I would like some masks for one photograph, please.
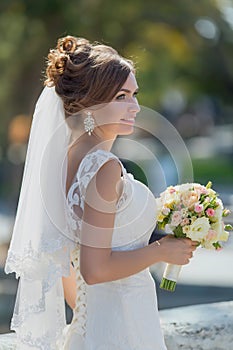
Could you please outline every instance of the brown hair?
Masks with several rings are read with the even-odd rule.
[[[120,56],[116,50],[108,46],[96,43],[91,44],[88,40],[71,36],[67,36],[58,40],[56,49],[50,50],[47,64],[45,85],[50,86],[55,86],[55,90],[62,99],[64,104],[64,108],[67,115],[75,114],[85,108],[96,105],[100,103],[110,102],[125,82],[130,72],[134,71],[133,62]]]

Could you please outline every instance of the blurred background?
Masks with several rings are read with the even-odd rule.
[[[100,41],[113,46],[123,55],[136,61],[138,82],[140,87],[139,102],[165,116],[181,135],[191,155],[195,182],[207,183],[210,179],[226,205],[229,209],[233,207],[233,0],[178,0],[174,1],[112,0],[42,0],[38,1],[22,0],[2,0],[0,4],[0,59],[1,73],[0,96],[0,333],[7,332],[13,308],[17,283],[13,276],[4,274],[3,270],[16,210],[23,170],[28,138],[34,106],[43,86],[43,71],[48,50],[56,45],[57,38],[68,34],[85,37],[92,41]],[[171,294],[158,289],[159,309],[184,305],[233,299],[233,242],[232,237],[220,253],[199,250],[189,266],[183,267],[176,293]],[[168,155],[158,147],[156,156],[160,159],[168,176],[168,182],[174,182]],[[152,270],[155,280],[159,281],[164,267],[162,263]],[[127,167],[139,178],[144,178],[139,168],[128,162]],[[232,214],[226,221],[233,222]]]

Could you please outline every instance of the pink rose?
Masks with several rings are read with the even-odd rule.
[[[206,188],[202,186],[200,190],[201,194],[207,194],[208,192]]]
[[[197,213],[201,213],[202,212],[204,208],[202,204],[196,203],[194,206],[194,211]]]
[[[176,190],[175,189],[171,187],[170,189],[169,187],[169,193],[172,194],[176,192]]]
[[[210,229],[208,232],[208,234],[206,238],[208,241],[211,241],[216,239],[217,237],[217,232],[214,230]]]
[[[183,193],[181,196],[181,200],[184,206],[190,209],[192,209],[195,204],[196,202],[197,204],[197,202],[199,198],[198,199],[198,194],[194,191],[190,191]]]
[[[184,218],[181,222],[180,225],[183,226],[189,225],[190,221],[188,218]]]
[[[199,185],[194,185],[194,189],[198,194],[199,196],[203,194],[205,195],[209,192],[207,190],[204,186],[197,184]]]
[[[211,208],[208,208],[206,211],[207,216],[212,217],[215,215],[215,210]]]
[[[172,218],[171,225],[174,226],[178,226],[181,222],[182,221],[182,217],[181,212],[177,211],[174,211],[173,216],[172,214]]]

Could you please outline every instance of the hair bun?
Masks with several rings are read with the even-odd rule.
[[[79,46],[84,46],[89,44],[89,41],[83,38],[76,38],[72,36],[67,36],[58,40],[57,49],[62,53],[71,54],[75,52]]]
[[[70,36],[68,36],[63,38],[62,38],[58,40],[57,49],[62,53],[72,53],[76,50],[77,46],[77,41],[74,37]]]
[[[48,61],[46,70],[46,74],[47,78],[45,81],[45,85],[50,86],[55,86],[59,78],[64,72],[68,64],[73,64],[75,60],[74,61],[74,57],[79,56],[81,52],[85,52],[90,49],[90,42],[83,38],[78,38],[71,36],[68,36],[58,39],[56,48],[49,51],[48,57]]]

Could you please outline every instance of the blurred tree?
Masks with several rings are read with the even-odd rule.
[[[164,112],[169,111],[175,115],[190,107],[202,95],[209,95],[220,106],[226,104],[227,108],[223,117],[219,113],[218,118],[222,117],[225,122],[232,121],[233,58],[232,27],[220,0],[178,0],[174,1],[134,0],[71,0],[67,2],[60,0],[42,0],[38,1],[24,0],[2,0],[0,6],[0,36],[1,40],[0,53],[1,76],[0,95],[0,147],[5,158],[9,141],[7,131],[11,121],[17,114],[32,114],[35,101],[40,92],[42,85],[44,64],[49,48],[55,46],[57,38],[69,34],[85,37],[112,45],[125,55],[134,59],[138,67],[138,79],[141,90],[139,97],[140,103]]]

